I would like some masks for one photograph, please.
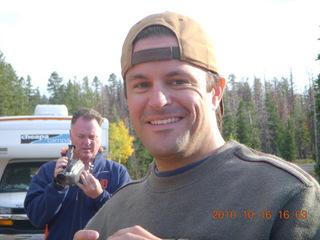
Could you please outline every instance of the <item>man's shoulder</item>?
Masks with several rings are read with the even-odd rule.
[[[57,160],[56,158],[56,160],[52,160],[45,163],[40,167],[40,169],[45,170],[49,169],[52,170],[50,169],[55,168]]]
[[[127,168],[123,165],[119,163],[112,160],[104,159],[102,160],[106,162],[104,163],[111,168],[109,169],[125,169]]]
[[[102,153],[98,154],[97,156],[94,164],[97,165],[95,164],[102,166],[104,166],[111,169],[124,169],[125,171],[126,167],[125,166],[119,163],[112,160],[110,160],[106,158],[102,155]]]
[[[271,171],[277,171],[283,174],[286,174],[293,177],[297,180],[303,184],[308,187],[318,184],[314,178],[297,165],[293,163],[287,161],[274,155],[264,153],[251,148],[241,144],[237,144],[233,154],[240,160],[247,163],[251,163],[258,164],[259,167],[268,169]]]

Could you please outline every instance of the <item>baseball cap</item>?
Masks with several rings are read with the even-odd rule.
[[[206,31],[202,28],[198,22],[191,18],[174,12],[164,12],[162,13],[153,14],[146,17],[134,25],[129,31],[122,48],[121,62],[122,74],[123,79],[125,79],[126,72],[133,66],[138,63],[161,60],[178,59],[198,66],[212,72],[218,73],[216,57],[212,42]],[[133,43],[139,33],[145,28],[154,25],[161,25],[171,29],[176,36],[179,47],[167,47],[163,48],[149,49],[133,52]],[[222,98],[217,112],[219,128],[221,129],[222,125],[221,117],[223,116],[224,110],[224,106]]]
[[[146,17],[134,25],[130,30],[123,44],[121,60],[122,76],[124,80],[126,73],[132,66],[139,63],[160,60],[178,59],[195,65],[210,71],[218,72],[215,53],[211,40],[205,30],[196,21],[189,17],[173,12],[162,12],[164,13],[153,14]],[[133,42],[139,33],[145,28],[154,25],[161,25],[171,29],[176,36],[179,46],[178,48],[172,47],[144,50],[133,53]]]

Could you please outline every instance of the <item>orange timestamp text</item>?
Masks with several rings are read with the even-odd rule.
[[[216,211],[212,211],[212,219],[271,219],[275,217],[279,217],[281,219],[289,219],[293,218],[298,219],[307,219],[308,217],[308,212],[304,210],[298,211],[280,211],[273,213],[274,212],[268,210],[266,211],[254,212],[256,211],[222,211],[214,210]]]

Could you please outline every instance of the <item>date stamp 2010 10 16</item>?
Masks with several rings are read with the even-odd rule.
[[[256,211],[240,211],[242,212],[234,211],[222,211],[214,210],[216,211],[212,211],[212,219],[273,219],[274,217],[278,217],[281,219],[288,219],[292,218],[301,219],[307,219],[308,217],[308,212],[303,210],[299,211],[279,211],[275,213],[272,213],[274,212],[268,210],[266,211],[254,212]]]

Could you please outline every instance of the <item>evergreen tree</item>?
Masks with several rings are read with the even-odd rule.
[[[294,130],[292,122],[289,119],[288,124],[286,129],[285,127],[284,134],[284,138],[282,143],[281,154],[282,158],[283,158],[288,161],[292,161],[295,160],[297,150],[295,141]]]
[[[88,77],[84,77],[82,81],[81,101],[82,105],[82,106],[95,109],[97,106],[96,107],[94,100],[93,102],[94,96],[94,95],[93,91],[89,82],[89,78]]]
[[[230,94],[229,101],[229,107],[232,113],[235,114],[236,114],[237,110],[237,107],[239,102],[239,98],[237,93],[238,83],[236,81],[236,76],[234,74],[230,74],[228,78],[228,83],[230,86],[230,91],[229,89]]]
[[[29,100],[31,89],[25,88],[25,83],[24,78],[20,77],[14,87],[15,91],[14,92],[14,99],[15,99],[13,103],[14,103],[13,108],[15,109],[19,109],[19,113],[17,114],[23,115],[27,115],[31,113],[32,112],[31,108],[31,104]]]
[[[102,96],[102,84],[99,79],[99,78],[95,76],[92,83],[93,91],[93,97],[92,101],[94,102],[94,106],[95,106],[98,112],[100,112],[103,117],[106,117],[104,110],[104,104]]]
[[[25,84],[24,86],[23,78],[19,78],[16,74],[12,66],[6,62],[2,52],[0,50],[0,100],[1,98],[0,105],[0,116],[6,116],[24,114],[27,112],[26,106],[29,105],[27,97],[24,91]]]
[[[53,72],[48,80],[47,89],[50,94],[51,92],[51,97],[49,98],[49,102],[52,104],[63,104],[63,102],[65,94],[65,86],[62,84],[63,80],[58,74],[57,72]]]
[[[250,147],[254,148],[258,150],[261,148],[260,136],[259,131],[257,124],[257,119],[255,107],[253,102],[253,98],[252,93],[248,80],[243,80],[237,84],[237,88],[238,104],[236,117],[237,127],[237,133],[236,137],[240,142],[245,144]]]
[[[223,96],[224,109],[224,113],[222,121],[223,122],[222,126],[222,134],[224,138],[226,141],[231,140],[236,140],[236,133],[237,129],[236,122],[236,112],[234,112],[233,105],[234,101],[233,96],[232,84],[230,82],[235,81],[235,76],[233,75],[228,77],[230,78],[229,79],[226,84]],[[231,91],[230,88],[230,84],[231,86]]]
[[[250,113],[248,114],[245,104],[246,103],[242,100],[241,100],[238,108],[237,117],[237,139],[242,143],[248,146],[251,146],[250,126],[252,123],[250,120]]]
[[[315,116],[316,116],[315,123],[316,127],[315,125],[316,130],[315,133],[315,138],[316,142],[315,143],[316,145],[319,144],[319,140],[320,128],[319,124],[320,122],[320,74],[318,74],[317,79],[315,79],[314,89],[315,95],[315,112],[316,112]],[[317,162],[315,167],[315,171],[319,179],[320,179],[320,158],[319,154],[320,146],[316,146],[317,151],[314,153],[316,154],[315,158]],[[319,54],[318,57],[320,57]],[[319,61],[320,59],[320,58],[318,59]]]
[[[281,156],[281,148],[283,136],[283,131],[281,122],[279,114],[274,100],[271,96],[269,92],[266,89],[266,107],[268,119],[267,127],[269,131],[269,135],[267,136],[267,140],[268,142],[264,144],[265,150],[268,153],[274,154],[278,156]]]
[[[31,114],[33,113],[35,108],[37,104],[44,104],[47,102],[42,102],[42,100],[39,89],[38,87],[34,89],[32,85],[32,80],[30,76],[27,76],[26,85],[26,94],[30,103],[28,107],[28,113],[26,114]]]
[[[128,166],[128,171],[132,174],[130,175],[135,176],[135,180],[143,177],[147,172],[150,164],[153,160],[153,158],[149,151],[148,151],[142,143],[140,139],[141,138],[135,137],[134,144],[134,150],[135,148],[134,156],[135,154],[134,159],[131,159],[131,166]]]
[[[295,122],[294,128],[296,147],[297,145],[297,158],[304,159],[308,158],[308,153],[312,148],[312,143],[311,139],[313,138],[309,137],[314,135],[311,133],[312,125],[309,129],[309,125],[308,120],[309,116],[308,112],[311,112],[309,108],[307,103],[302,95],[297,95],[299,96],[296,96],[294,112],[292,118]]]
[[[320,107],[320,76],[320,72],[317,77],[316,84],[318,90],[316,100],[316,107],[314,108],[319,109]],[[315,167],[315,172],[318,177],[319,181],[320,179],[320,156],[317,156],[316,160],[317,160]],[[318,111],[317,110],[318,115],[317,113],[317,123],[320,123],[319,118],[320,112]],[[316,61],[320,61],[320,54],[319,52]],[[318,39],[319,41],[320,39],[320,38]],[[319,128],[320,127],[316,128],[319,129]],[[315,142],[318,143],[318,141]],[[317,149],[319,149],[318,147]]]
[[[108,83],[106,86],[106,92],[107,100],[106,98],[107,104],[107,115],[111,122],[117,122],[120,117],[119,96],[120,98],[120,87],[119,85],[121,84],[114,73],[109,76]]]
[[[231,112],[227,104],[226,105],[225,103],[224,108],[223,125],[222,134],[224,138],[226,141],[233,140],[237,140],[236,135],[237,137],[237,130],[236,126],[237,126],[235,115]]]
[[[82,107],[81,94],[81,88],[80,83],[76,82],[76,77],[73,81],[69,80],[65,88],[65,94],[64,94],[62,103],[66,105],[68,109],[70,115],[71,115]]]

